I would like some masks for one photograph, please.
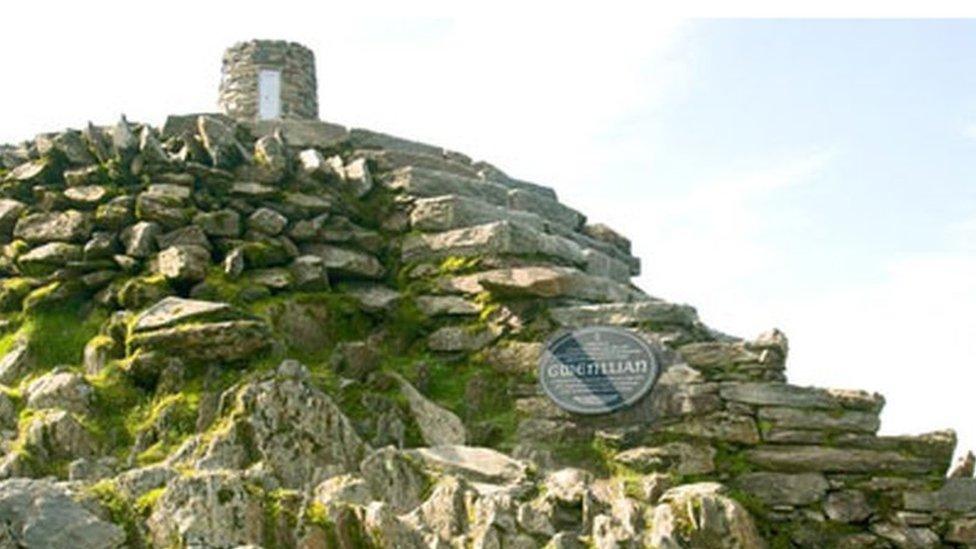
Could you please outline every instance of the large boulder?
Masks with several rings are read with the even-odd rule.
[[[725,494],[725,487],[716,483],[705,482],[679,486],[664,493],[659,504],[648,512],[648,528],[645,532],[645,544],[652,547],[762,548],[766,546],[746,509]]]
[[[18,219],[14,228],[14,237],[33,243],[43,243],[55,241],[80,243],[84,243],[90,236],[92,229],[92,221],[88,215],[74,210],[69,210],[62,212],[39,213],[29,214]]]
[[[0,521],[5,526],[0,534],[0,545],[5,547],[42,548],[103,549],[121,547],[126,540],[126,535],[122,528],[99,517],[98,513],[78,502],[66,485],[49,480],[10,479],[0,482]]]

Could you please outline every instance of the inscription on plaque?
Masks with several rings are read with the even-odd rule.
[[[654,348],[641,337],[621,328],[600,326],[593,326],[558,334],[548,342],[539,364],[539,378],[544,391],[559,407],[581,414],[598,414],[611,412],[632,404],[648,393],[657,380],[660,367]]]

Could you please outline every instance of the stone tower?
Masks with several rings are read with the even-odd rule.
[[[314,55],[311,50],[297,43],[271,40],[252,40],[238,43],[226,50],[222,62],[222,73],[218,102],[222,112],[234,118],[244,120],[302,119],[318,119],[318,107]]]

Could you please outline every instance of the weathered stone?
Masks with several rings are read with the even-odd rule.
[[[203,471],[176,477],[167,485],[165,490],[159,497],[146,523],[154,545],[159,546],[175,543],[182,546],[233,547],[251,544],[258,545],[264,542],[265,511],[262,495],[244,480],[240,474],[227,471]]]
[[[161,232],[161,228],[157,223],[151,222],[141,221],[133,225],[124,229],[119,236],[127,255],[138,258],[146,258],[150,256],[155,252],[157,244],[157,237]]]
[[[280,132],[277,131],[269,135],[265,135],[256,141],[254,147],[254,157],[255,163],[267,172],[267,179],[271,182],[276,182],[281,180],[286,174],[288,170],[288,155],[286,146]]]
[[[105,231],[98,231],[93,233],[91,238],[85,245],[83,249],[83,257],[89,261],[100,259],[109,259],[118,252],[119,246],[119,242],[114,233]]]
[[[373,186],[373,179],[365,158],[357,158],[344,167],[344,179],[347,186],[357,198],[362,198],[372,190]]]
[[[644,543],[651,547],[765,547],[748,513],[739,503],[723,494],[724,488],[717,483],[695,483],[670,489],[661,498],[662,503],[650,510],[648,521],[650,526],[644,534]]]
[[[516,268],[491,270],[452,278],[442,282],[442,288],[447,291],[475,294],[490,291],[501,296],[554,298],[559,297],[570,297],[597,302],[613,302],[642,299],[643,295],[640,291],[613,281],[588,275],[570,267],[522,267]]]
[[[969,478],[974,476],[974,468],[976,468],[976,456],[972,451],[968,451],[965,455],[958,458],[957,462],[950,471],[947,476],[950,478]]]
[[[764,407],[759,410],[758,417],[761,422],[767,422],[775,427],[785,429],[806,429],[836,431],[848,431],[870,433],[876,433],[880,426],[880,420],[875,413],[859,411],[828,411],[775,407]]]
[[[202,450],[202,457],[194,462],[197,469],[243,469],[259,463],[284,487],[295,489],[334,475],[354,471],[367,449],[347,419],[329,397],[308,383],[304,376],[286,376],[281,373],[275,378],[249,383],[224,395],[223,400],[232,404],[225,427],[217,431]]]
[[[968,545],[972,545],[976,544],[976,518],[962,518],[950,521],[944,539],[949,542]]]
[[[82,186],[73,186],[64,190],[63,195],[70,205],[84,209],[92,209],[101,202],[108,196],[108,191],[105,187],[98,185],[86,185]]]
[[[212,247],[209,240],[201,228],[195,225],[188,225],[158,236],[157,241],[158,248],[162,250],[174,246],[193,246],[205,249],[209,251]]]
[[[935,533],[926,528],[916,528],[885,522],[878,522],[871,526],[871,531],[879,536],[886,539],[900,549],[921,549],[939,547],[939,538]]]
[[[728,383],[722,385],[721,392],[722,399],[749,404],[767,406],[780,406],[794,408],[836,409],[843,408],[868,411],[879,413],[884,400],[879,395],[858,391],[840,391],[796,386],[782,383]]]
[[[367,311],[374,312],[389,311],[397,304],[402,296],[399,292],[384,285],[364,283],[346,287],[345,291],[358,302],[363,309]]]
[[[320,257],[329,273],[339,276],[374,279],[381,278],[385,271],[381,263],[374,256],[360,252],[325,244],[305,244],[300,247],[302,254]]]
[[[131,349],[141,348],[147,352],[156,351],[172,354],[191,360],[212,360],[233,361],[251,358],[270,346],[270,334],[267,325],[260,321],[241,320],[183,325],[142,332],[131,335],[128,344]]]
[[[211,256],[209,251],[199,246],[189,245],[178,245],[166,248],[158,254],[158,272],[167,278],[179,281],[200,281],[206,278],[207,271],[211,263]]]
[[[314,490],[314,500],[324,505],[333,505],[337,503],[350,503],[358,505],[366,505],[375,499],[368,483],[358,475],[352,474],[340,474],[320,483]]]
[[[14,227],[21,214],[27,209],[26,205],[18,201],[4,198],[6,199],[0,199],[0,236],[5,240],[11,238]]]
[[[169,230],[178,228],[189,223],[191,219],[191,213],[184,205],[185,198],[178,194],[164,190],[164,185],[154,185],[149,188],[152,189],[141,193],[136,197],[135,206],[136,217],[141,220],[155,222]],[[172,187],[178,189],[184,188],[166,184],[165,188]]]
[[[905,492],[904,497],[904,506],[906,510],[923,511],[948,511],[962,513],[976,512],[976,479],[970,478],[954,478],[946,480],[944,485],[937,490],[929,492]]]
[[[133,209],[134,207],[134,199],[130,196],[119,196],[109,201],[108,203],[99,205],[96,209],[94,218],[97,226],[102,229],[111,230],[119,230],[135,221]]]
[[[734,486],[758,498],[764,503],[771,506],[783,505],[800,506],[809,505],[822,500],[829,489],[829,484],[822,474],[816,473],[789,474],[784,473],[762,472],[753,472],[739,476]]]
[[[552,222],[561,224],[571,229],[575,230],[581,227],[586,219],[584,215],[550,198],[529,190],[519,189],[513,189],[508,192],[507,207],[517,210],[532,212]]]
[[[46,548],[99,549],[122,547],[127,535],[122,528],[100,518],[96,512],[75,501],[75,497],[65,485],[50,480],[10,479],[0,482],[0,512],[5,524],[3,543],[9,547]]]
[[[431,316],[436,316],[447,315],[452,316],[475,315],[480,312],[480,308],[477,304],[473,302],[458,296],[447,296],[425,295],[416,297],[415,302],[418,308],[424,315]]]
[[[382,181],[389,188],[402,191],[410,195],[421,197],[435,197],[447,195],[459,195],[480,200],[495,205],[507,207],[508,203],[508,188],[503,185],[474,178],[469,178],[450,173],[414,167],[399,168]]]
[[[716,454],[715,448],[705,445],[694,445],[682,442],[673,442],[654,447],[638,447],[621,452],[613,457],[614,461],[642,473],[646,473],[669,470],[679,475],[694,475],[712,473],[715,469],[714,459]]]
[[[148,126],[144,126],[139,137],[139,149],[141,158],[147,165],[156,165],[167,164],[170,160],[169,156],[163,148],[154,130]]]
[[[692,326],[698,321],[696,310],[689,306],[669,303],[661,301],[639,301],[631,303],[615,303],[553,308],[549,310],[550,317],[559,325],[567,327],[578,327],[597,324],[628,326],[636,326],[648,323],[656,325],[669,325]]]
[[[27,425],[24,447],[33,458],[41,461],[50,460],[71,460],[81,457],[92,457],[97,455],[97,442],[84,426],[69,412],[62,410],[41,410],[32,416],[31,422]]]
[[[218,237],[229,237],[233,238],[239,236],[241,230],[240,225],[240,215],[236,211],[229,209],[224,209],[211,212],[201,212],[195,215],[193,219],[193,223],[198,226],[208,235]]]
[[[82,246],[61,242],[51,242],[33,249],[17,258],[17,262],[22,273],[31,276],[47,276],[70,262],[82,260]]]
[[[95,160],[82,137],[81,133],[76,130],[69,130],[49,136],[41,135],[34,140],[40,155],[48,155],[55,151],[71,164],[78,165],[93,164]]]
[[[815,471],[845,473],[869,473],[924,474],[931,472],[937,465],[930,460],[906,455],[893,451],[879,451],[849,448],[836,448],[813,446],[765,446],[756,449],[748,450],[744,453],[745,458],[757,466],[779,471]]]
[[[289,268],[292,280],[295,288],[305,290],[312,290],[328,288],[329,284],[327,272],[324,262],[319,256],[303,255],[295,259],[292,263]]]
[[[474,329],[464,326],[445,326],[435,331],[428,336],[427,345],[431,350],[448,352],[461,351],[476,351],[486,346],[496,339],[500,334],[497,329],[490,327],[478,327]]]
[[[541,232],[545,230],[545,221],[534,213],[513,210],[476,199],[458,195],[450,195],[419,199],[415,202],[410,213],[410,223],[413,228],[424,231],[445,231],[502,221],[516,222]]]
[[[452,445],[404,450],[405,454],[420,461],[428,468],[463,477],[473,482],[503,483],[516,483],[524,479],[526,472],[526,464],[511,458],[495,450],[488,448]]]
[[[7,353],[0,360],[0,383],[10,386],[16,385],[15,382],[25,375],[30,368],[32,361],[32,357],[29,348],[28,340],[25,338],[16,338]]]
[[[631,254],[631,244],[630,240],[615,231],[606,225],[598,223],[596,224],[587,224],[582,227],[581,231],[588,236],[611,245],[618,249],[625,254]]]
[[[30,243],[43,243],[55,241],[83,243],[89,238],[92,230],[92,224],[89,216],[74,210],[69,210],[62,212],[40,213],[29,214],[18,219],[14,228],[14,237],[25,240]]]
[[[271,236],[275,236],[285,229],[288,223],[288,219],[283,215],[276,211],[262,206],[248,217],[247,224],[249,228]]]
[[[88,412],[94,395],[94,391],[81,375],[65,371],[56,371],[40,377],[31,382],[25,389],[28,406],[35,409],[52,408],[59,408],[79,414],[84,414]]]
[[[871,514],[871,510],[863,492],[856,490],[845,490],[829,494],[823,506],[825,513],[830,520],[838,522],[849,523],[856,523],[866,521]]]
[[[404,378],[396,373],[392,374],[400,384],[400,390],[406,399],[409,407],[416,420],[425,443],[430,446],[453,445],[463,445],[466,441],[466,432],[463,422],[452,412],[439,406],[425,397]]]
[[[538,368],[538,364],[544,345],[539,343],[508,341],[503,344],[496,345],[488,349],[485,354],[485,360],[497,371],[508,374],[516,374],[532,372]]]
[[[314,149],[307,149],[300,152],[298,156],[299,165],[303,173],[314,178],[322,180],[337,179],[344,177],[344,172],[341,158],[337,157],[332,157],[328,160],[318,151]]]
[[[449,257],[464,257],[492,255],[503,256],[509,255],[534,257],[539,256],[548,257],[566,263],[576,265],[585,265],[586,261],[581,248],[571,241],[558,236],[541,233],[527,226],[507,221],[501,221],[437,233],[407,235],[400,250],[404,262],[420,259],[428,260]]]
[[[732,442],[749,445],[758,444],[760,439],[756,425],[752,418],[728,413],[717,413],[712,415],[685,417],[678,423],[662,426],[661,430],[665,432],[713,440]]]
[[[415,461],[411,460],[405,452],[390,446],[373,451],[363,460],[358,469],[373,493],[379,495],[396,513],[403,513],[412,510],[421,504],[427,483],[426,475],[418,468]]]
[[[196,322],[228,319],[234,317],[232,307],[225,303],[185,299],[176,297],[166,297],[142,312],[136,317],[132,325],[132,331],[137,332],[162,328],[185,322]]]
[[[248,156],[243,147],[237,139],[235,133],[235,129],[226,119],[210,116],[200,116],[197,120],[197,129],[202,139],[203,145],[211,159],[213,166],[220,167],[232,167]]]

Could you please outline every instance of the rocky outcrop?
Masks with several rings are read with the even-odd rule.
[[[776,329],[745,340],[710,329],[692,307],[649,295],[630,282],[641,270],[628,239],[559,201],[554,190],[510,177],[493,166],[443,148],[309,119],[254,122],[209,114],[170,117],[162,130],[123,119],[113,126],[46,134],[16,147],[0,147],[0,451],[0,545],[31,547],[239,547],[924,547],[976,545],[974,460],[964,459],[946,477],[956,442],[951,431],[911,436],[878,436],[883,397],[869,392],[802,387],[787,382],[787,337]],[[560,409],[539,390],[536,374],[546,339],[559,330],[594,325],[619,326],[656,344],[661,371],[655,387],[635,404],[610,414],[583,416]]]

